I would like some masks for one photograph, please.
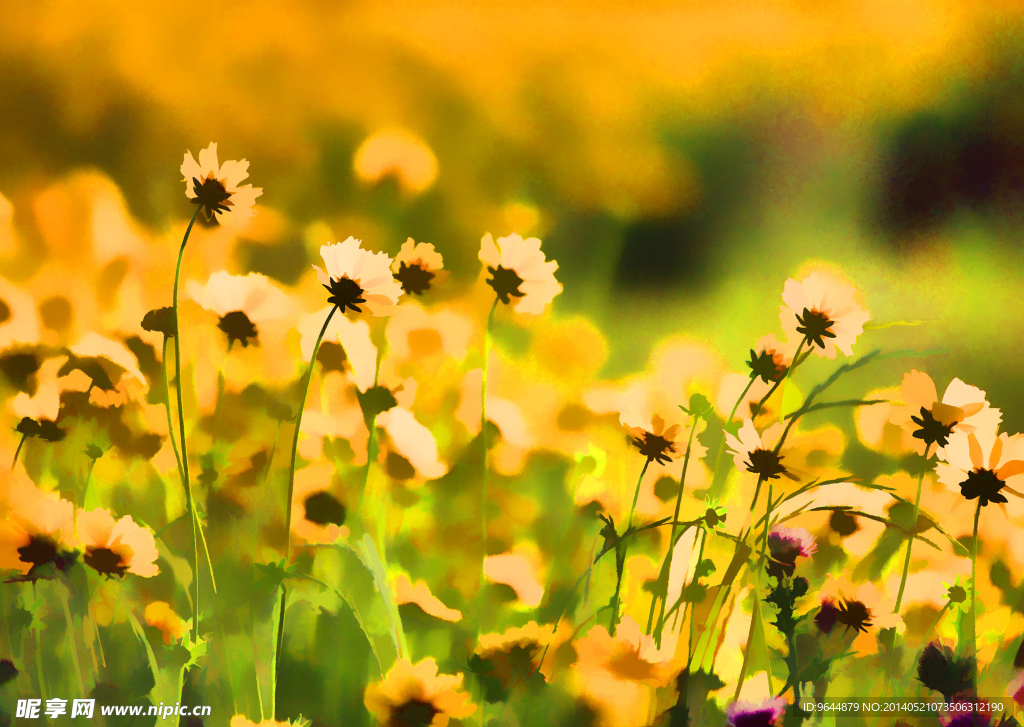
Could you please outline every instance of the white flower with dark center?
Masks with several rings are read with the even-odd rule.
[[[360,240],[350,237],[343,242],[325,245],[320,248],[320,253],[324,261],[326,270],[314,265],[319,281],[331,293],[327,301],[338,306],[344,314],[347,309],[361,314],[364,305],[373,316],[390,316],[394,311],[399,297],[403,294],[402,284],[391,273],[391,258],[384,252],[374,253],[362,248]]]
[[[501,301],[506,305],[510,304],[512,298],[516,298],[515,311],[522,313],[540,314],[553,299],[564,287],[555,279],[554,273],[558,268],[557,261],[546,261],[539,238],[524,238],[514,233],[494,241],[489,233],[482,238],[479,258],[486,266],[491,277],[487,281]]]
[[[736,437],[726,431],[724,435],[730,452],[734,455],[734,462],[738,470],[752,472],[765,480],[778,479],[781,475],[793,480],[799,479],[783,462],[785,455],[782,451],[776,452],[775,447],[785,428],[781,423],[776,423],[766,429],[763,433],[759,434],[750,419],[746,419]]]
[[[852,346],[856,339],[863,331],[863,326],[870,318],[870,314],[858,306],[854,299],[854,289],[842,282],[816,272],[799,282],[788,278],[783,293],[784,305],[780,306],[781,326],[791,340],[805,339],[812,350],[819,356],[835,358],[837,348],[848,356],[852,356]]]
[[[245,347],[258,341],[258,323],[287,316],[291,313],[292,305],[290,298],[265,275],[253,273],[243,276],[231,275],[223,270],[211,275],[206,284],[202,285],[195,281],[188,281],[187,295],[203,308],[219,315],[218,328],[228,336],[229,350],[236,340]]]
[[[216,143],[211,143],[207,148],[200,151],[198,164],[190,151],[186,152],[180,169],[186,183],[186,196],[200,206],[206,219],[211,222],[219,222],[223,220],[240,221],[253,215],[255,199],[262,194],[262,188],[254,188],[251,184],[241,185],[242,181],[248,177],[248,160],[230,161],[218,164]]]
[[[421,295],[434,286],[445,281],[449,275],[443,269],[443,258],[435,249],[433,245],[428,243],[417,243],[409,237],[392,263],[392,270],[396,278],[400,283],[404,292],[410,295]]]
[[[971,432],[953,432],[942,454],[945,460],[936,466],[937,478],[952,491],[961,493],[968,500],[978,499],[981,507],[993,503],[1002,504],[1014,515],[1024,515],[1024,435],[1002,433],[997,436],[994,429]],[[1012,499],[1006,498],[1007,494],[1015,495]]]

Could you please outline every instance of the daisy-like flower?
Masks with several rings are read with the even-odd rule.
[[[5,279],[0,276],[0,351],[17,344],[33,344],[39,341],[40,334],[40,322],[35,303],[32,297]]]
[[[205,218],[211,222],[219,222],[222,218],[236,222],[252,216],[256,198],[262,194],[262,188],[255,188],[250,184],[239,186],[248,176],[248,160],[226,161],[222,164],[218,163],[216,143],[211,143],[207,148],[200,151],[198,164],[190,151],[186,152],[180,169],[186,183],[186,196],[195,204],[200,205]]]
[[[923,686],[938,692],[948,701],[953,695],[963,692],[971,686],[975,669],[975,662],[970,656],[958,657],[952,647],[937,641],[928,644],[921,653],[917,666],[917,677]]]
[[[650,461],[655,461],[661,464],[665,464],[683,455],[685,444],[677,441],[682,426],[676,424],[666,427],[664,419],[660,416],[654,414],[651,418],[651,423],[649,427],[639,426],[627,426],[627,431],[633,445]]]
[[[939,481],[952,491],[959,492],[968,500],[978,499],[981,507],[994,503],[1006,505],[1013,514],[1024,514],[1024,435],[1001,433],[997,437],[994,430],[985,431],[979,430],[971,433],[957,432],[952,434],[944,451],[945,462],[939,462],[936,467]],[[1006,493],[1015,495],[1012,501],[1008,500]]]
[[[784,305],[780,306],[780,316],[783,329],[789,338],[796,340],[804,338],[819,357],[835,358],[837,349],[848,356],[852,355],[852,346],[856,339],[863,331],[863,325],[870,317],[869,313],[858,306],[854,299],[854,289],[842,282],[816,272],[799,282],[789,278],[785,285],[783,295]]]
[[[328,302],[338,306],[343,313],[348,309],[358,313],[362,312],[360,305],[365,305],[373,316],[390,316],[395,310],[398,299],[404,292],[401,283],[395,279],[391,271],[391,258],[384,252],[375,253],[362,249],[360,240],[350,237],[346,241],[322,246],[320,252],[325,264],[326,271],[314,265],[319,281],[330,294]]]
[[[774,727],[784,714],[788,704],[782,697],[775,697],[766,699],[758,703],[736,702],[729,705],[726,710],[727,723],[732,727]]]
[[[404,129],[397,128],[377,131],[365,140],[356,151],[353,164],[357,177],[368,183],[376,183],[387,177],[394,177],[403,191],[413,195],[422,193],[432,186],[438,175],[438,160],[426,142]]]
[[[804,528],[790,528],[779,525],[771,527],[768,537],[768,544],[770,559],[768,566],[769,574],[781,580],[782,576],[792,576],[795,570],[797,557],[809,557],[817,551],[816,539]]]
[[[107,509],[97,508],[91,511],[79,510],[78,519],[78,529],[85,551],[84,562],[102,575],[122,577],[127,572],[143,577],[154,577],[160,572],[156,564],[158,553],[153,535],[150,530],[135,523],[129,514],[117,520]]]
[[[534,672],[540,664],[540,660],[545,646],[551,639],[551,627],[540,627],[534,620],[521,627],[510,628],[500,634],[481,634],[475,653],[482,658],[490,661],[494,668],[487,674],[500,680],[504,688],[508,688],[516,677],[525,678]]]
[[[74,529],[74,507],[71,502],[61,499],[57,493],[42,491],[26,481],[15,479],[11,484],[7,500],[7,517],[0,522],[0,570],[9,569],[19,570],[28,577],[36,576],[46,566],[52,564],[59,570],[66,570],[74,561],[73,550],[78,544]]]
[[[774,334],[769,334],[760,338],[750,350],[750,359],[747,364],[751,371],[751,378],[760,378],[763,383],[771,384],[780,380],[788,371],[794,352],[794,347],[787,344],[783,344],[778,341]]]
[[[476,710],[476,706],[462,689],[463,675],[452,675],[438,674],[438,666],[434,659],[428,658],[414,664],[404,658],[396,661],[382,682],[367,685],[364,695],[364,705],[382,727],[446,727],[452,718],[459,719],[471,716]]]
[[[433,245],[428,243],[417,243],[410,237],[402,246],[392,265],[392,270],[396,278],[400,283],[404,292],[409,295],[421,295],[437,284],[444,282],[448,275],[443,269],[443,258],[435,249]]]
[[[737,436],[725,432],[725,439],[733,458],[737,469],[754,473],[764,480],[775,479],[784,476],[795,481],[800,479],[783,464],[784,455],[782,451],[776,453],[775,448],[784,430],[781,422],[775,423],[759,435],[751,419],[746,419]]]
[[[129,399],[141,398],[146,388],[146,379],[139,369],[135,356],[124,344],[93,332],[88,334],[78,343],[70,348],[71,356],[57,373],[57,377],[65,377],[78,370],[88,377],[87,389],[90,403],[105,408],[125,405]],[[73,381],[65,386],[70,389],[75,382]]]
[[[966,586],[961,583],[962,575],[957,575],[952,583],[943,582],[942,585],[946,590],[946,598],[951,608],[959,609],[962,613],[967,613],[971,607],[969,586]]]
[[[147,605],[144,616],[147,624],[160,630],[164,643],[168,645],[180,639],[186,630],[186,622],[182,620],[168,603],[163,601],[155,601]]]
[[[335,469],[327,464],[318,464],[302,468],[296,472],[292,509],[291,531],[303,541],[310,544],[326,544],[333,543],[348,536],[349,530],[344,524],[347,516],[347,509],[331,484]]]
[[[891,604],[874,583],[854,584],[846,579],[829,576],[824,587],[820,611],[815,617],[815,622],[821,632],[829,634],[836,625],[843,627],[843,633],[866,634],[870,628],[882,629],[902,627],[902,617],[898,614],[892,613]],[[862,640],[865,650],[877,649],[877,644],[873,640]],[[855,646],[860,649],[859,643]]]
[[[494,241],[488,232],[482,239],[479,258],[486,266],[491,278],[486,281],[505,305],[511,304],[511,298],[516,298],[515,311],[522,313],[540,314],[564,287],[553,276],[558,267],[557,261],[545,261],[545,256],[541,249],[541,240],[532,237],[525,239],[514,233]]]
[[[266,276],[258,273],[250,273],[244,276],[234,276],[222,270],[212,274],[205,285],[190,280],[187,285],[187,295],[203,308],[220,316],[218,328],[228,336],[229,351],[236,340],[246,347],[252,342],[258,342],[257,324],[289,315],[292,306],[289,297]]]

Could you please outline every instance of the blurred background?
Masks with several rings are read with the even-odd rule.
[[[328,229],[337,241],[351,234],[393,255],[407,237],[434,243],[463,285],[477,277],[479,237],[516,231],[541,237],[566,289],[555,303],[556,315],[587,314],[605,331],[611,346],[605,376],[641,369],[653,344],[672,331],[712,341],[737,369],[755,337],[777,329],[783,282],[814,267],[839,269],[859,291],[874,320],[864,346],[938,351],[925,365],[941,387],[955,375],[986,390],[1012,432],[1024,428],[1024,413],[1011,405],[1022,400],[1021,241],[1024,206],[1024,20],[1017,2],[933,2],[612,2],[537,2],[246,2],[194,6],[111,3],[8,3],[0,7],[0,226],[12,230],[0,255],[4,274],[16,282],[32,276],[51,256],[35,204],[45,190],[87,167],[119,186],[130,214],[144,228],[160,232],[191,214],[179,183],[182,154],[217,140],[222,159],[248,158],[252,183],[265,189],[258,208],[276,223],[234,243],[231,272],[259,271],[291,284],[308,270]],[[880,386],[898,383],[907,361],[892,363]]]

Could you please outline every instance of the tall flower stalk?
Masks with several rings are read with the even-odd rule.
[[[483,598],[485,583],[485,572],[487,553],[488,529],[488,496],[489,472],[488,459],[489,449],[486,407],[487,389],[492,332],[495,314],[500,297],[496,297],[490,309],[487,320],[484,344],[481,383],[481,402],[480,437],[482,449],[481,498],[481,562],[479,596],[478,637],[482,630],[484,603]]]
[[[917,522],[919,517],[923,486],[923,482],[931,445],[929,441],[924,454],[924,463],[918,478],[911,528],[907,544],[901,580],[894,607],[893,612],[897,614],[900,610],[910,567],[912,549],[916,534]]]

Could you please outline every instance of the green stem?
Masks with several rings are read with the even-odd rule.
[[[978,534],[980,515],[983,499],[979,498],[974,519],[972,546],[971,597],[972,645],[972,655],[974,656],[975,666],[974,682],[977,686],[979,671],[977,653],[977,601],[976,597],[977,589],[977,564],[978,542]]]
[[[289,477],[287,493],[285,526],[286,534],[285,563],[290,557],[292,503],[295,479],[295,469],[302,416],[318,351],[331,319],[338,309],[336,304],[327,316],[315,343],[305,377],[302,397],[296,417],[289,470]],[[284,630],[287,589],[282,582],[282,590],[279,613],[278,631],[275,641],[277,645],[274,662],[274,681],[271,693],[271,717],[276,718],[276,703],[278,679],[278,669],[280,664]]]
[[[909,572],[912,548],[916,535],[916,530],[920,509],[920,505],[922,494],[924,476],[929,454],[930,445],[927,445],[925,450],[924,457],[925,462],[919,475],[910,534],[907,545],[905,558],[900,585],[895,603],[893,613],[899,613]]]
[[[169,399],[169,380],[167,362],[167,356],[168,336],[165,335],[163,339],[162,356],[162,366],[165,388],[165,408],[169,437],[175,457],[181,481],[185,482],[185,477],[181,458],[174,434],[174,428],[171,411],[171,405]]]
[[[762,539],[762,547],[755,571],[755,584],[754,603],[747,643],[744,652],[744,656],[739,675],[733,701],[738,700],[745,677],[753,647],[753,639],[756,625],[761,616],[760,601],[760,576],[767,548],[767,533],[769,525],[772,496],[772,484],[769,480],[768,501],[766,505],[766,514]],[[768,652],[766,641],[767,671],[769,686],[769,691],[773,692],[771,681],[770,662],[770,652]],[[759,487],[763,478],[759,477]]]
[[[44,702],[47,698],[47,690],[42,661],[42,654],[41,633],[39,628],[33,628],[35,648],[35,658],[37,670],[37,675],[39,692]],[[38,600],[36,590],[36,581],[32,581],[32,592],[33,602]]]
[[[691,428],[685,453],[674,512],[667,553],[662,568],[665,573],[665,579],[662,585],[665,591],[661,598],[661,605],[657,623],[654,633],[656,644],[660,647],[664,624],[667,601],[667,594],[668,582],[671,572],[671,563],[676,543],[676,535],[679,515],[693,439],[697,426],[698,416],[694,414],[691,421]]]
[[[67,584],[62,582],[56,589],[62,604],[63,610],[65,617],[74,669],[79,688],[79,693],[83,695],[87,694],[82,673],[77,646],[77,640],[75,636],[75,627],[70,608]]]
[[[625,566],[628,541],[622,539],[616,548],[616,558],[617,576],[615,592],[613,597],[612,612],[609,631],[610,635],[614,636],[617,627],[620,604],[620,596],[621,584]],[[627,533],[631,527],[640,489],[643,479],[653,458],[647,457],[638,479],[626,528]]]
[[[173,294],[175,371],[175,377],[181,453],[180,461],[182,478],[188,507],[192,521],[193,547],[193,571],[195,575],[195,599],[193,611],[195,633],[194,642],[199,640],[199,590],[198,557],[198,542],[195,530],[195,516],[189,476],[182,393],[180,338],[181,334],[179,315],[178,295],[181,267],[185,248],[195,221],[202,206],[197,206],[197,208],[189,222],[180,247],[176,265]]]
[[[800,360],[800,355],[802,351],[804,344],[808,342],[806,335],[800,342],[792,360],[792,363],[788,369],[782,385],[783,392],[782,397],[783,402],[780,402],[780,423],[784,418],[784,409],[783,405],[785,397],[785,390],[791,380],[793,372]]]
[[[486,407],[487,387],[489,371],[489,360],[493,325],[496,309],[500,299],[496,297],[489,311],[485,333],[481,383],[481,399],[480,436],[482,448],[481,523],[481,565],[478,595],[479,609],[477,624],[477,639],[482,631],[483,623],[485,579],[485,566],[487,554],[488,527],[487,516],[489,475],[488,462],[488,441]]]

